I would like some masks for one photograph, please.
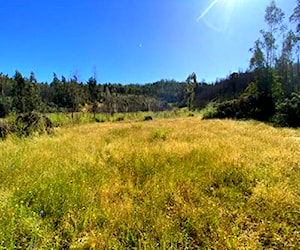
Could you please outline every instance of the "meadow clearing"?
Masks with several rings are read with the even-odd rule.
[[[57,128],[53,134],[26,138],[16,138],[12,137],[0,142],[0,249],[189,249],[300,249],[300,129],[275,128],[262,123],[250,121],[214,120],[202,120],[197,115],[193,117],[161,119],[150,121],[131,121],[92,123]]]

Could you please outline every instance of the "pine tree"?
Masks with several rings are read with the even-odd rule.
[[[97,105],[96,103],[98,98],[97,85],[97,80],[95,78],[91,77],[91,79],[90,77],[87,83],[88,84],[89,96],[89,100],[92,104],[92,111],[95,118],[96,113]]]
[[[26,85],[25,80],[22,75],[19,71],[16,71],[14,78],[15,83],[14,86],[13,90],[14,106],[16,113],[25,113],[26,111],[25,99],[26,89]]]

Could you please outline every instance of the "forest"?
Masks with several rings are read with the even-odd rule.
[[[194,73],[189,76],[185,82],[165,79],[152,83],[123,85],[119,83],[98,83],[95,77],[91,77],[87,82],[80,82],[77,73],[68,79],[64,76],[59,77],[54,73],[51,83],[38,82],[33,71],[27,78],[18,71],[11,77],[1,72],[0,77],[0,117],[5,117],[12,113],[17,114],[22,114],[34,111],[43,113],[64,112],[77,112],[110,113],[145,111],[159,111],[187,107],[191,110],[199,110],[204,108],[204,118],[219,118],[252,119],[269,122],[282,126],[300,127],[300,63],[299,59],[300,43],[300,1],[298,0],[291,16],[287,17],[283,11],[272,0],[266,8],[265,15],[266,29],[260,30],[260,37],[255,41],[253,46],[250,50],[251,54],[249,62],[249,68],[244,72],[235,72],[211,84],[197,81],[197,77]]]

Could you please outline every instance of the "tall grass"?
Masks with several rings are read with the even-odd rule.
[[[94,117],[94,114],[88,113],[73,113],[73,115],[70,113],[50,113],[47,115],[51,120],[55,126],[62,126],[78,124],[82,124],[94,122],[96,121],[101,122],[107,122],[130,121],[143,121],[146,116],[150,116],[156,119],[159,118],[168,118],[185,117],[193,115],[197,113],[190,112],[186,109],[175,109],[171,111],[157,112],[145,112],[123,113],[117,113],[113,114],[103,113],[97,113]],[[198,112],[198,116],[201,114]]]
[[[59,249],[63,248],[110,249],[291,249],[300,249],[300,138],[300,130],[274,128],[257,122],[241,122],[225,120],[201,120],[197,117],[171,119],[157,119],[148,122],[132,121],[84,124],[79,126],[58,128],[54,135],[35,137],[24,139],[10,138],[0,143],[0,246],[4,249]]]

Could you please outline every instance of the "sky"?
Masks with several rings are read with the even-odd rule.
[[[270,0],[50,0],[2,0],[0,7],[0,71],[12,77],[17,69],[26,77],[33,71],[39,82],[51,82],[54,72],[60,77],[71,78],[75,73],[83,83],[91,76],[96,76],[99,83],[148,83],[157,81],[161,79],[174,79],[178,81],[184,81],[190,73],[195,72],[199,80],[212,82],[219,78],[223,78],[233,72],[247,70],[251,54],[249,50],[259,36],[259,30],[265,28],[264,19],[264,11]],[[288,17],[296,4],[295,0],[276,0],[277,5],[283,9]]]

